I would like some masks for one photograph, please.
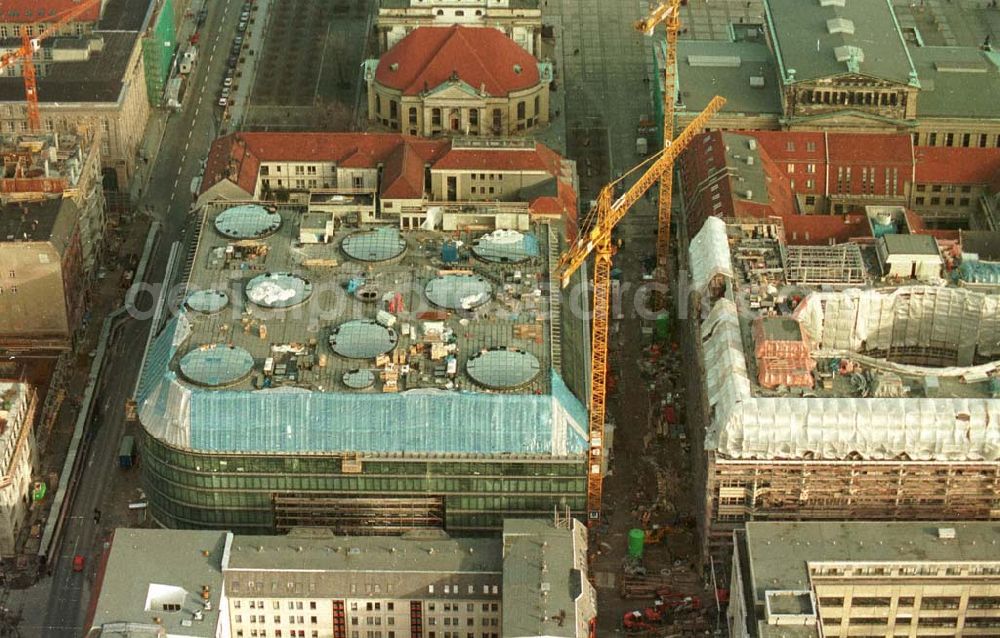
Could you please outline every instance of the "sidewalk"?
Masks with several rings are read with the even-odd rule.
[[[135,210],[141,210],[144,195],[148,190],[148,183],[154,166],[156,162],[166,128],[167,121],[174,111],[165,107],[150,107],[150,114],[137,155],[136,171],[129,183],[129,194]],[[195,21],[194,16],[202,7],[207,0],[192,0],[190,10],[192,15],[182,17],[177,36],[178,47],[177,55],[181,54],[195,31]]]
[[[241,130],[251,98],[257,71],[257,62],[263,53],[265,36],[270,22],[270,0],[255,0],[254,4],[255,10],[253,23],[248,26],[241,56],[244,61],[241,67],[237,67],[238,74],[220,130],[220,136],[236,130]]]

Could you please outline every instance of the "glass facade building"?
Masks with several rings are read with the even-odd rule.
[[[586,508],[586,457],[476,456],[387,455],[362,458],[321,454],[257,454],[203,453],[175,448],[147,434],[143,439],[143,475],[150,511],[155,521],[170,528],[208,528],[231,529],[246,533],[267,533],[297,525],[320,524],[347,533],[373,533],[375,529],[404,531],[416,527],[443,527],[450,531],[481,532],[501,530],[504,518],[551,515],[555,507],[579,513]]]

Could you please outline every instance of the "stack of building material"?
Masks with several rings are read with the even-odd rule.
[[[816,361],[811,357],[808,340],[800,323],[791,317],[759,317],[753,322],[752,331],[755,347],[755,354],[758,371],[758,381],[764,388],[774,388],[779,386],[812,388],[814,383],[812,372],[816,367]]]

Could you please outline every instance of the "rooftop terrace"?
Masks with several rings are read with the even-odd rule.
[[[561,359],[561,330],[552,331],[549,293],[548,227],[535,225],[532,231],[463,232],[459,243],[449,234],[427,231],[400,232],[393,228],[333,228],[296,207],[208,206],[189,268],[188,289],[182,309],[151,349],[140,387],[143,423],[176,444],[223,449],[260,446],[260,450],[381,450],[550,452],[582,449],[585,413],[552,364]],[[369,415],[373,434],[386,428],[394,434],[382,440],[365,438],[365,423],[337,423],[337,411],[301,414],[318,429],[336,428],[343,438],[330,440],[310,428],[283,427],[260,413],[261,441],[237,439],[234,431],[251,424],[231,421],[232,433],[219,437],[226,415],[204,416],[203,439],[175,430],[179,411],[185,427],[202,423],[194,406],[157,402],[160,392],[194,394],[229,414],[251,418],[254,403],[275,401],[320,409],[316,401],[338,403],[340,411]],[[453,436],[445,443],[421,437],[423,427],[465,427],[469,437]],[[489,436],[477,441],[477,427]],[[400,437],[411,426],[409,442]]]

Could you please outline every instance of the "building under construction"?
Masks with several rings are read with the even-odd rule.
[[[699,519],[705,557],[729,545],[733,530],[750,520],[992,520],[1000,517],[1000,296],[993,290],[974,290],[951,283],[953,256],[940,250],[933,236],[911,232],[903,208],[869,207],[863,222],[851,227],[855,240],[835,245],[789,245],[781,218],[728,221],[710,216],[690,243],[690,358],[699,363],[701,383],[691,384],[689,419],[695,443],[701,497]]]
[[[556,228],[527,218],[505,220],[521,230],[497,229],[498,220],[444,206],[430,211],[426,227],[452,226],[452,232],[359,226],[346,211],[371,205],[364,197],[341,194],[308,205],[211,204],[203,207],[195,248],[186,267],[187,292],[181,309],[166,324],[148,349],[136,396],[136,413],[143,429],[142,464],[149,510],[160,525],[182,528],[224,528],[252,532],[282,531],[295,526],[327,526],[341,533],[374,534],[426,527],[471,531],[500,530],[504,517],[551,515],[554,506],[582,512],[586,498],[587,417],[583,403],[586,370],[576,364],[586,343],[586,321],[561,310],[568,299],[548,284],[560,241]],[[564,351],[574,364],[563,366]]]

